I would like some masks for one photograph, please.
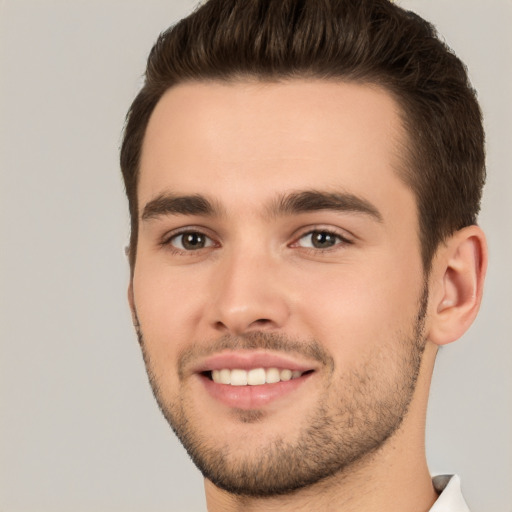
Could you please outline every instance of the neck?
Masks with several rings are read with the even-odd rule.
[[[430,379],[434,363],[436,350],[431,344],[427,343],[415,394],[403,423],[396,433],[378,450],[339,473],[321,482],[286,495],[261,498],[233,495],[215,486],[212,482],[204,480],[208,512],[272,512],[323,510],[327,512],[366,512],[370,511],[389,512],[427,512],[438,497],[433,487],[425,456],[424,429]]]

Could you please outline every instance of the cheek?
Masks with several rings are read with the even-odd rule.
[[[297,312],[303,326],[311,336],[322,342],[335,358],[356,360],[362,351],[368,351],[378,346],[389,346],[396,342],[397,334],[402,333],[409,334],[416,318],[423,285],[421,275],[414,264],[410,269],[402,267],[398,269],[381,258],[380,264],[374,266],[362,264],[345,267],[340,266],[329,270],[328,275],[320,276],[313,273],[305,273],[299,287],[303,292],[297,298]]]
[[[142,333],[144,337],[145,348],[153,364],[160,368],[175,368],[177,355],[184,347],[185,342],[191,338],[190,328],[194,323],[194,313],[197,301],[197,287],[188,279],[182,278],[174,273],[157,271],[149,265],[139,267],[134,274],[133,286],[135,306]]]

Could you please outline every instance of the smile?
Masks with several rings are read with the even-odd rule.
[[[318,362],[288,355],[265,351],[253,350],[227,350],[208,357],[204,359],[191,369],[191,373],[195,375],[202,387],[215,402],[219,402],[231,409],[259,409],[277,400],[284,400],[298,389],[303,387],[320,368]]]
[[[226,368],[218,370],[211,371],[211,379],[218,384],[224,384],[234,386],[260,386],[266,384],[273,384],[287,381],[301,377],[304,372],[298,370],[271,368],[265,368],[261,367],[248,370],[240,369],[230,369]]]

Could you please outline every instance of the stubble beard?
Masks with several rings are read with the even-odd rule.
[[[193,424],[186,404],[180,399],[170,401],[165,399],[146,347],[142,332],[138,327],[137,332],[153,393],[164,416],[203,476],[220,488],[239,496],[266,497],[288,494],[317,483],[336,475],[341,476],[356,464],[372,457],[399,428],[407,412],[414,393],[426,342],[423,331],[429,292],[425,285],[416,318],[409,334],[398,333],[394,341],[395,353],[391,353],[388,346],[373,357],[344,375],[336,383],[336,390],[332,390],[319,400],[316,410],[312,411],[295,441],[291,442],[284,437],[273,436],[267,444],[245,455],[233,455],[229,442],[221,446],[205,434],[214,423],[215,417],[200,430]],[[231,342],[239,348],[275,348],[281,350],[287,344],[297,346],[298,342],[288,341],[281,336],[257,332]],[[305,353],[322,355],[324,366],[334,365],[333,360],[315,340],[300,343]],[[263,413],[256,411],[237,411],[241,429],[248,423],[259,422]],[[383,378],[387,364],[394,368],[394,374]],[[224,345],[231,343],[228,337]]]

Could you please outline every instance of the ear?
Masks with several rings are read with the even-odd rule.
[[[443,345],[454,341],[462,336],[467,330],[477,315],[482,300],[483,286],[488,258],[487,247],[484,233],[478,226],[473,225],[456,232],[448,241],[440,247],[433,262],[431,288],[431,302],[429,306],[430,319],[428,330],[428,339],[437,345]]]
[[[139,324],[136,312],[134,300],[133,287],[133,280],[130,280],[130,281],[127,292],[127,296],[130,309],[132,317],[132,322],[135,328],[139,328]]]

